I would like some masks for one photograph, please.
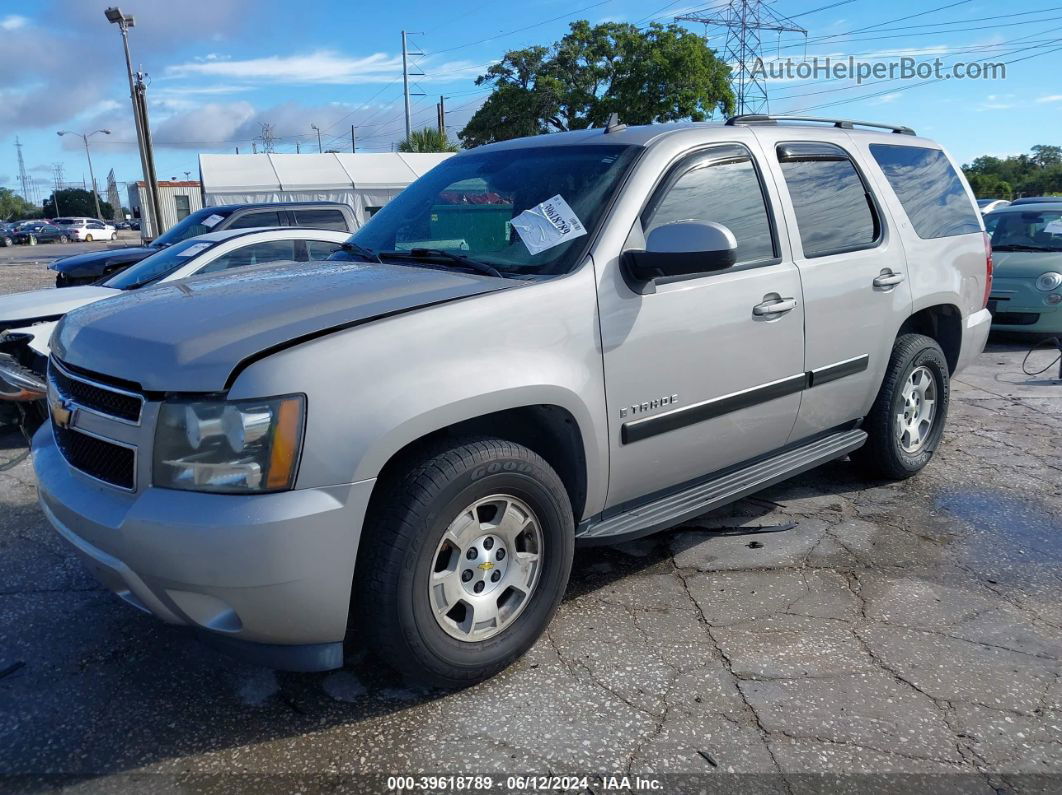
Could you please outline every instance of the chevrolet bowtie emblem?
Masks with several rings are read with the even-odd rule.
[[[488,561],[482,563],[478,565],[478,568],[484,571],[489,571],[496,567],[493,562]]]
[[[74,404],[64,399],[57,399],[50,402],[50,406],[52,418],[56,426],[63,429],[71,428],[76,418],[77,408]]]

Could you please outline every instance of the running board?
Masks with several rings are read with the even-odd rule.
[[[635,538],[674,526],[686,520],[715,509],[856,450],[865,443],[868,434],[861,430],[847,430],[820,437],[802,446],[784,451],[741,468],[609,518],[590,522],[579,529],[576,535],[578,541],[588,543],[608,543]]]

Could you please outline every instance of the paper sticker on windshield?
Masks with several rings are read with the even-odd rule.
[[[511,224],[516,230],[529,252],[533,255],[587,234],[585,228],[572,209],[559,194],[521,213],[511,220]]]
[[[217,214],[213,214],[205,218],[200,223],[209,229],[211,229],[216,225],[223,220],[223,217]]]
[[[190,246],[182,251],[177,252],[176,256],[181,257],[190,257],[196,255],[209,248],[213,244],[209,243],[199,243]]]
[[[1062,235],[1062,219],[1055,219],[1046,224],[1043,231],[1049,234],[1058,235]]]

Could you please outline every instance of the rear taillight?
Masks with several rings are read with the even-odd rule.
[[[993,279],[993,264],[991,238],[986,231],[983,235],[985,246],[986,266],[984,296],[983,294],[983,308],[987,307],[992,287]]]

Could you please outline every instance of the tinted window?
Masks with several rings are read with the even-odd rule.
[[[979,215],[954,169],[942,151],[920,147],[873,144],[870,149],[900,201],[918,236],[927,239],[971,233],[980,231]]]
[[[713,163],[707,160],[685,172],[666,188],[662,197],[649,206],[644,228],[646,234],[656,227],[671,223],[690,220],[715,222],[727,226],[737,238],[737,263],[773,258],[775,254],[772,233],[760,181],[754,166],[749,159]]]
[[[323,260],[327,260],[331,254],[337,251],[342,247],[342,243],[338,243],[330,241],[308,240],[306,244],[308,252],[308,257],[310,261]]]
[[[178,220],[182,220],[190,215],[190,198],[186,195],[175,195],[174,198],[175,213]]]
[[[189,240],[180,242],[164,248],[112,277],[102,284],[103,286],[122,290],[135,289],[162,279],[193,261],[193,257],[201,256],[218,243],[213,242]]]
[[[878,238],[878,223],[865,187],[853,164],[841,149],[831,145],[814,144],[810,145],[783,145],[779,150],[782,169],[794,209],[804,256],[808,258],[872,247]]]
[[[299,226],[340,231],[348,231],[348,225],[341,211],[337,209],[314,209],[310,210],[298,210],[294,211],[296,222]]]
[[[193,237],[204,234],[217,228],[221,221],[232,213],[232,210],[213,208],[204,208],[193,213],[160,236],[152,244],[156,246],[169,245]]]
[[[257,212],[249,213],[238,218],[226,228],[234,229],[263,227],[275,227],[281,225],[279,214],[276,210],[271,212]]]
[[[238,248],[220,257],[196,273],[203,274],[224,270],[276,261],[295,260],[294,240],[276,240],[255,243]]]

